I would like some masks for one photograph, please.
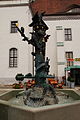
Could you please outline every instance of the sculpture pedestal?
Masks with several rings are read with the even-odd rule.
[[[39,107],[47,105],[51,105],[59,103],[58,102],[52,93],[52,91],[48,90],[44,93],[44,88],[42,87],[34,87],[30,89],[29,88],[26,92],[25,90],[24,103],[27,105],[33,107]]]

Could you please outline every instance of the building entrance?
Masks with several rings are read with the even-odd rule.
[[[72,68],[70,69],[71,75],[75,80],[75,85],[80,85],[80,68]]]

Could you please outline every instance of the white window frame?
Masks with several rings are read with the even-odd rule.
[[[16,24],[18,23],[17,19],[16,21],[11,21],[11,33],[17,33],[17,29]]]
[[[17,48],[13,48],[9,49],[9,67],[13,67],[11,68],[16,67],[17,67],[17,62],[18,56],[17,52],[18,52]]]

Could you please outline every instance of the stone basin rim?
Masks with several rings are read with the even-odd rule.
[[[14,108],[14,106],[17,110],[17,108],[22,110],[29,111],[35,113],[35,112],[39,112],[42,111],[40,112],[45,111],[53,109],[51,110],[55,109],[54,110],[58,108],[58,109],[61,108],[67,107],[80,104],[80,100],[76,100],[75,102],[71,103],[62,104],[48,105],[40,107],[35,107],[35,108],[27,106],[26,107],[22,106],[15,105],[10,103],[9,102],[4,100],[0,100],[1,105],[2,104],[5,104],[6,105]]]
[[[60,104],[48,105],[40,107],[34,107],[34,108],[29,106],[25,106],[27,107],[23,106],[15,105],[8,102],[10,101],[2,100],[0,99],[0,104],[4,104],[10,107],[13,107],[14,108],[23,110],[28,111],[35,113],[36,112],[41,112],[39,111],[43,112],[41,111],[53,110],[54,108],[54,110],[58,108],[58,109],[61,108],[67,107],[80,104],[80,100],[75,100],[74,102],[70,103]],[[12,91],[14,90],[12,90],[7,92],[6,92],[0,95],[0,96]],[[72,89],[71,88],[71,90],[72,90]]]

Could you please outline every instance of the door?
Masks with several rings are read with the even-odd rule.
[[[70,72],[71,70],[71,75],[75,80],[75,85],[80,85],[80,68],[71,68]]]

